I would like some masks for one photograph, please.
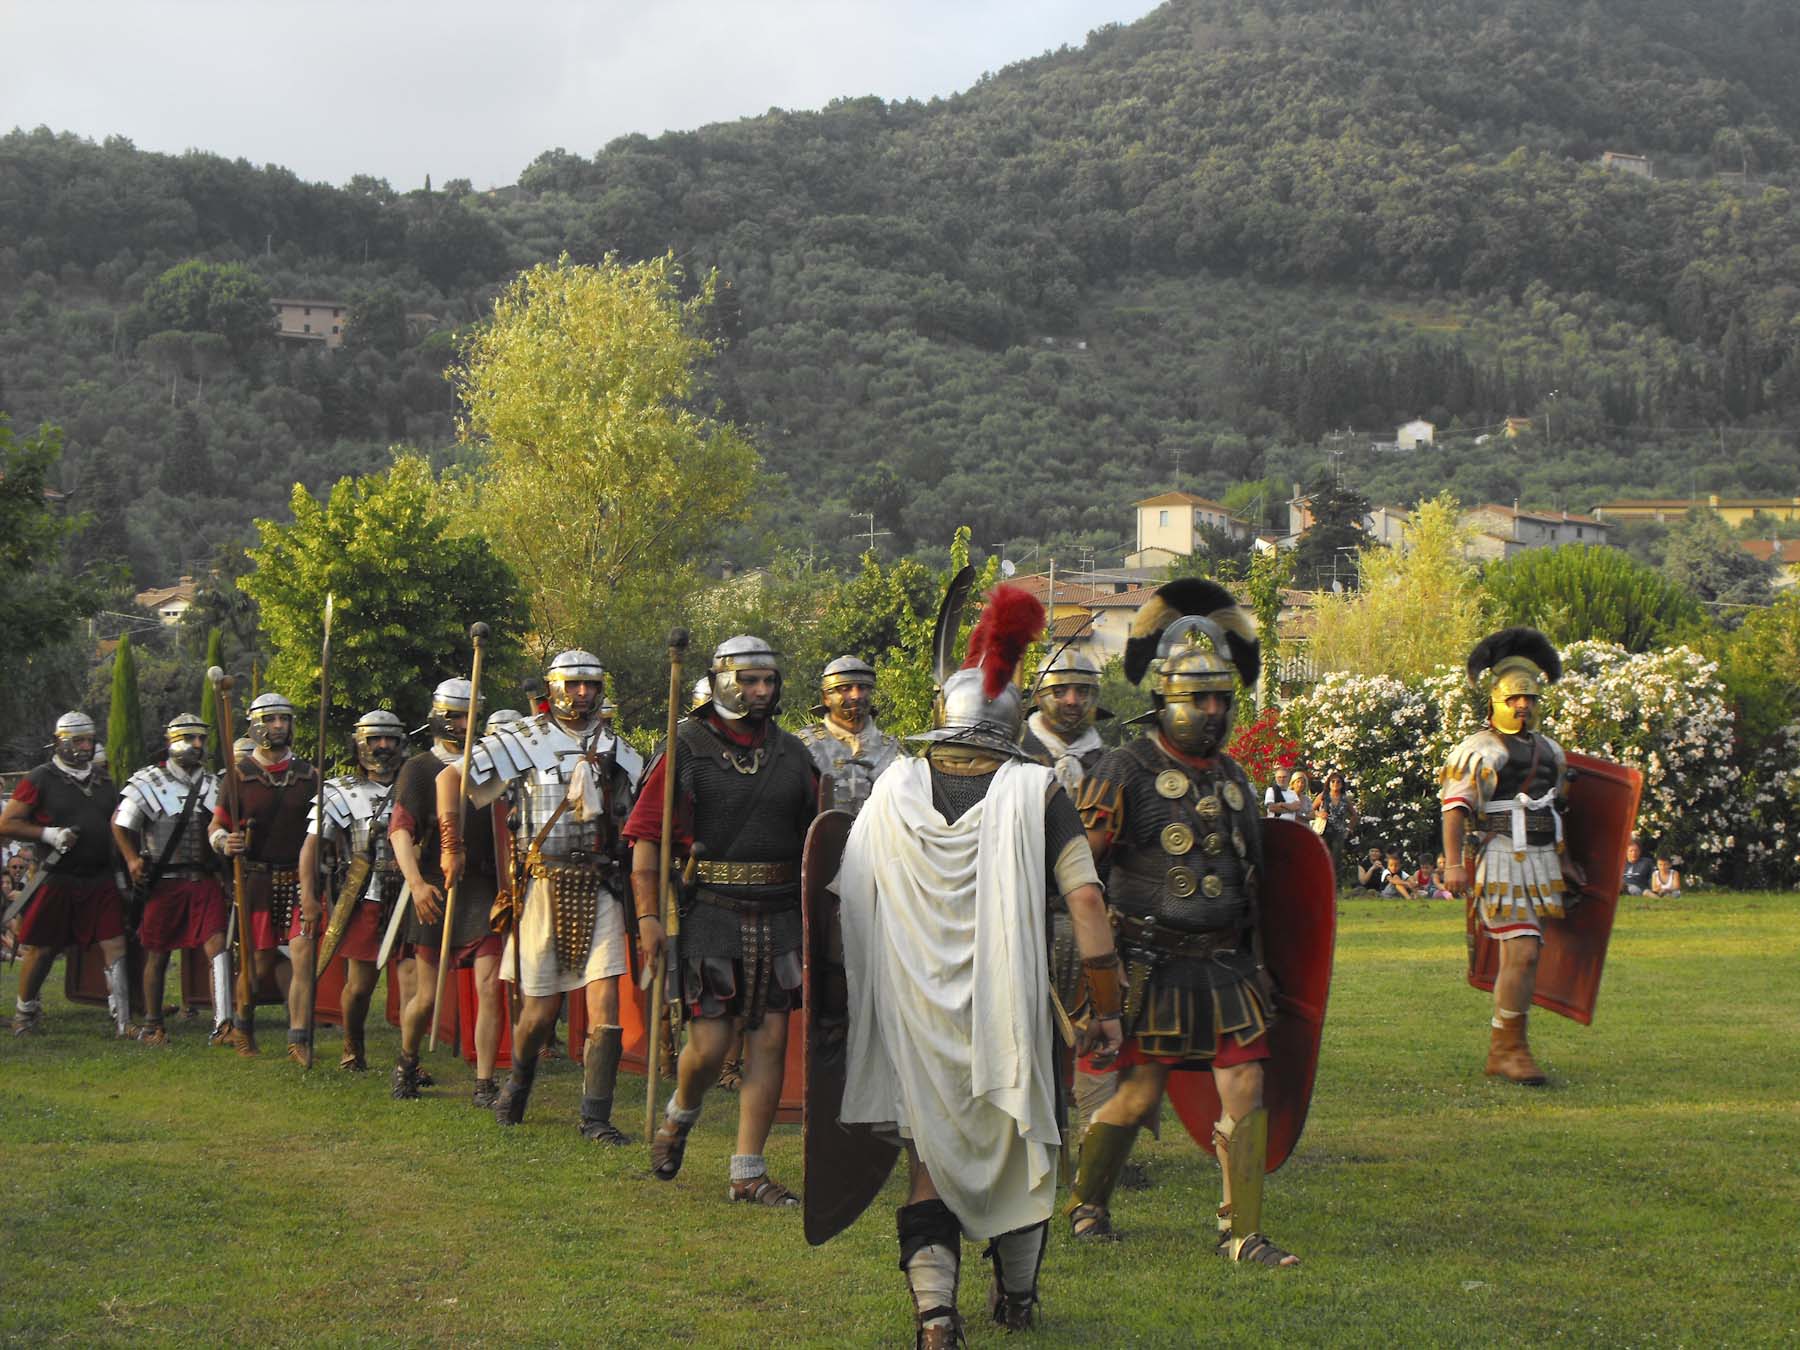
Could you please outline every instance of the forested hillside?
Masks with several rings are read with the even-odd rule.
[[[35,131],[0,137],[0,409],[66,426],[65,482],[94,517],[87,548],[124,556],[140,582],[162,578],[241,534],[250,516],[283,511],[288,486],[380,464],[393,441],[449,452],[453,337],[513,271],[541,257],[675,254],[690,271],[721,269],[715,399],[754,436],[772,476],[762,528],[731,543],[739,563],[783,540],[847,558],[863,510],[901,551],[969,521],[981,545],[1025,538],[1116,553],[1130,524],[1125,504],[1172,481],[1218,495],[1235,481],[1309,476],[1333,442],[1357,486],[1378,500],[1409,500],[1425,488],[1580,507],[1611,492],[1800,491],[1792,424],[1800,399],[1800,228],[1791,203],[1800,137],[1800,19],[1786,0],[1415,0],[1175,0],[1137,23],[1000,71],[957,97],[928,103],[861,100],[537,158],[507,193],[477,194],[463,181],[401,193],[367,178],[336,189],[203,154],[167,157]],[[276,294],[345,299],[355,306],[346,350],[296,352],[238,327],[247,303]],[[1366,445],[1416,414],[1438,421],[1452,445],[1430,456],[1371,456]],[[1471,442],[1507,416],[1533,417],[1535,432],[1494,455]],[[1648,156],[1652,181],[1600,170],[1605,150]]]

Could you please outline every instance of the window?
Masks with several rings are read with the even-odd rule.
[[[304,308],[303,312],[306,316],[310,316],[311,312],[310,306]]]
[[[303,324],[302,332],[310,334],[312,330],[310,324]]]
[[[1163,509],[1158,512],[1159,519],[1158,522],[1159,527],[1167,527],[1169,523],[1169,513],[1167,509]]]

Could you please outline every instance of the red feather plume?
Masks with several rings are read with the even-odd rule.
[[[1043,604],[1021,586],[1003,584],[994,589],[971,634],[964,669],[979,667],[983,673],[983,693],[990,700],[998,696],[1011,679],[1021,658],[1043,629],[1046,616]]]

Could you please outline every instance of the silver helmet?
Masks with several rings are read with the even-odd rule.
[[[1098,707],[1101,671],[1090,658],[1075,650],[1072,644],[1066,644],[1049,655],[1039,667],[1033,689],[1033,701],[1039,713],[1056,733],[1066,738],[1078,735],[1099,716],[1111,716]]]
[[[194,713],[181,713],[168,722],[165,729],[165,742],[169,749],[169,758],[182,768],[190,770],[199,766],[205,756],[205,746],[211,732],[205,722]]]
[[[715,711],[728,720],[738,720],[746,714],[747,707],[738,678],[740,671],[765,670],[774,672],[776,684],[775,699],[768,712],[771,717],[780,709],[781,677],[778,653],[762,638],[749,635],[739,635],[722,641],[714,651],[709,669],[710,700]]]
[[[378,775],[397,768],[405,756],[407,739],[405,726],[397,715],[388,710],[378,709],[364,713],[353,726],[352,736],[359,766],[367,773]],[[381,740],[391,741],[386,745],[372,744]]]
[[[457,748],[461,747],[463,733],[455,729],[449,719],[456,714],[469,714],[472,691],[469,679],[460,677],[443,680],[434,690],[428,719],[427,728],[433,739],[443,741]]]
[[[283,748],[292,743],[295,707],[285,696],[271,691],[258,696],[249,706],[247,712],[248,734],[257,745],[265,749]],[[271,719],[279,717],[287,718],[285,730],[278,732],[271,724]]]
[[[872,666],[854,655],[844,655],[831,661],[823,670],[820,681],[821,701],[811,710],[815,716],[845,714],[848,721],[859,723],[861,718],[874,716],[872,701],[877,676]],[[846,702],[855,710],[853,716],[846,708]]]
[[[593,653],[582,649],[569,649],[558,654],[551,662],[545,674],[553,716],[566,721],[588,721],[598,711],[604,688],[604,670],[599,657]],[[577,699],[567,688],[572,683],[589,683],[599,686],[600,692]]]
[[[92,719],[79,711],[69,711],[57,719],[54,731],[54,756],[73,769],[84,770],[95,762],[98,746],[96,726]]]
[[[97,737],[97,727],[93,720],[85,714],[78,711],[69,711],[59,717],[55,725],[54,734],[55,741],[60,742],[78,737]]]
[[[932,744],[948,743],[1021,759],[1029,758],[1020,746],[1026,707],[1018,687],[1009,682],[992,698],[986,692],[984,671],[974,668],[955,671],[945,681],[940,692],[934,729],[907,739]]]
[[[490,734],[502,727],[526,720],[524,712],[510,708],[496,709],[489,715],[483,729]]]
[[[971,634],[963,669],[945,673],[972,571],[965,566],[952,582],[940,611],[934,645],[939,687],[933,730],[910,738],[931,744],[950,745],[1013,758],[1028,758],[1021,746],[1026,701],[1013,681],[1019,663],[1032,641],[1041,633],[1046,617],[1043,605],[1020,586],[1002,584],[993,590]]]
[[[690,712],[695,712],[704,707],[710,702],[712,697],[709,675],[702,675],[694,681],[691,692]]]

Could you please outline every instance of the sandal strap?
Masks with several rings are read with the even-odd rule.
[[[1272,1267],[1298,1264],[1297,1259],[1290,1261],[1292,1254],[1279,1247],[1261,1233],[1252,1233],[1239,1248],[1236,1260],[1240,1262],[1249,1262]],[[1223,1254],[1229,1255],[1231,1234],[1223,1234],[1222,1249]]]
[[[770,1207],[792,1206],[799,1203],[799,1197],[765,1173],[757,1177],[732,1183],[731,1197],[734,1202],[744,1202]]]
[[[1077,1205],[1069,1211],[1072,1236],[1079,1240],[1117,1240],[1117,1234],[1111,1224],[1108,1207],[1097,1203],[1088,1202]]]

